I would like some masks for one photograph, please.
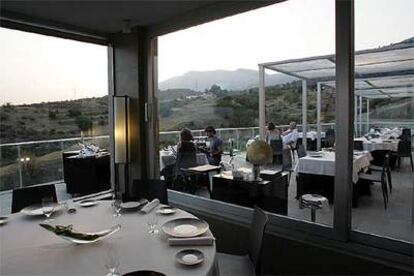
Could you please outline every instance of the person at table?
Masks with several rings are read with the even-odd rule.
[[[296,123],[292,121],[289,125],[289,129],[283,132],[282,135],[283,144],[287,147],[294,148],[296,144],[298,137],[298,133],[296,127]]]
[[[209,126],[205,128],[205,130],[206,134],[210,143],[207,155],[209,162],[209,164],[213,165],[218,166],[221,161],[221,157],[223,152],[222,149],[222,140],[218,137],[217,137],[215,128],[213,126]]]
[[[272,140],[279,140],[281,139],[280,132],[275,126],[273,122],[269,122],[267,126],[266,136],[265,138],[267,143],[270,145]]]
[[[180,141],[177,145],[177,150],[176,173],[180,175],[180,169],[183,168],[187,168],[197,166],[196,155],[196,147],[194,143],[192,142],[193,138],[191,131],[192,130],[186,129],[188,128],[183,128],[180,133]]]

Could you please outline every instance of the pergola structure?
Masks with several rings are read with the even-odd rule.
[[[355,112],[354,123],[355,133],[362,134],[362,114],[363,98],[366,98],[366,123],[369,124],[369,104],[370,99],[403,97],[414,97],[414,37],[400,43],[380,48],[359,51],[355,52]],[[261,133],[261,137],[264,138],[265,122],[265,69],[269,69],[281,73],[294,77],[302,81],[302,127],[303,137],[306,137],[307,131],[307,90],[308,82],[316,83],[317,87],[317,149],[320,150],[321,146],[321,91],[323,85],[336,88],[336,80],[335,55],[320,56],[259,64],[259,121]],[[303,143],[306,149],[306,139],[303,139]]]

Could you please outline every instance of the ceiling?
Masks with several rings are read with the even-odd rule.
[[[174,23],[173,19],[179,18],[198,9],[198,16],[202,15],[204,9],[219,4],[227,3],[236,6],[246,5],[246,3],[252,3],[251,8],[246,7],[243,11],[281,1],[235,1],[201,1],[197,0],[189,1],[142,1],[138,0],[118,1],[114,0],[110,1],[88,0],[90,1],[70,0],[41,1],[39,0],[2,0],[0,3],[0,16],[7,19],[14,18],[25,19],[25,21],[38,22],[48,25],[52,25],[69,26],[73,29],[80,29],[103,34],[116,33],[121,31],[124,25],[123,20],[131,20],[131,26],[151,26],[171,20],[171,24]],[[216,18],[228,16],[228,12],[220,16],[216,11]],[[240,10],[234,9],[233,15],[240,12]]]

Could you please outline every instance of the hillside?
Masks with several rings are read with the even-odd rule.
[[[222,88],[228,90],[243,90],[258,87],[258,70],[238,69],[233,71],[225,70],[203,71],[190,71],[183,75],[174,77],[166,80],[159,83],[159,88],[162,90],[166,90],[174,88],[190,89],[194,91],[204,91],[209,88],[214,84],[218,85]],[[266,74],[266,85],[274,85],[289,82],[293,80],[291,77],[280,74]]]

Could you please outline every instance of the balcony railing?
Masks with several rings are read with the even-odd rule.
[[[63,167],[62,152],[79,149],[78,144],[82,142],[92,143],[102,148],[109,148],[109,136],[82,137],[62,139],[35,141],[1,144],[0,147],[0,191],[43,183],[63,181]],[[224,151],[229,145],[229,139],[233,140],[233,146],[239,150],[244,151],[247,141],[259,134],[259,127],[246,127],[244,128],[225,128],[217,129],[218,136],[224,141]],[[180,131],[167,131],[165,132],[160,132],[160,149],[169,145],[174,145],[178,143]],[[414,122],[371,122],[370,125],[377,127],[403,127],[414,128]],[[321,124],[322,131],[335,127],[334,123]],[[204,136],[204,130],[192,130],[193,136]],[[317,127],[315,124],[310,124],[307,129],[316,131]],[[277,128],[287,128],[289,125],[281,125]],[[364,126],[363,131],[367,130],[367,125],[363,122]],[[298,125],[298,130],[301,131],[301,125]]]

